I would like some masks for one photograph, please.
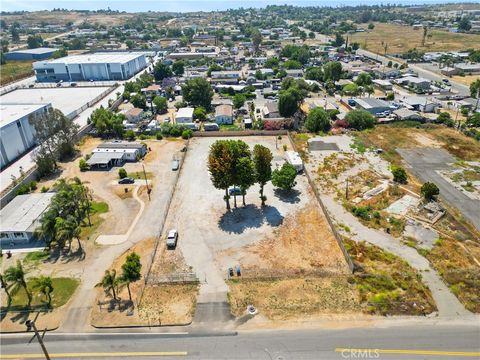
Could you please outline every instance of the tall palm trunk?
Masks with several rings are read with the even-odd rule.
[[[113,298],[116,302],[117,299],[117,295],[116,292],[115,287],[114,285],[111,286],[113,297]]]
[[[31,294],[28,290],[27,285],[25,281],[22,282],[22,287],[23,287],[27,296],[28,302],[28,307],[30,307],[32,300],[32,296]]]
[[[75,238],[77,238],[77,239],[79,250],[83,252],[83,248],[81,244],[80,238],[79,236]]]
[[[236,193],[235,185],[233,185],[234,193],[234,207],[237,208]]]
[[[0,282],[1,286],[4,290],[7,296],[8,306],[10,306],[12,300],[11,295],[8,289],[8,285],[4,280],[2,275],[0,275]]]
[[[50,308],[52,299],[51,297],[51,293],[49,290],[47,293],[48,305]]]
[[[264,196],[263,194],[264,190],[264,186],[262,183],[260,186],[260,192],[261,204],[262,208],[265,204]]]

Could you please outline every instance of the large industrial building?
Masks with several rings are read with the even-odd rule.
[[[15,51],[4,53],[6,60],[43,60],[47,59],[52,56],[57,49],[55,48],[37,48],[33,49],[27,49]]]
[[[35,145],[35,130],[29,121],[29,117],[43,112],[46,113],[51,104],[6,104],[2,103],[0,106],[0,153],[1,167],[2,169],[29,150]]]
[[[91,81],[126,80],[134,75],[147,66],[147,61],[144,53],[96,53],[94,54],[85,54],[65,57],[49,61],[41,61],[33,63],[33,67],[35,71],[38,82],[78,81]]]

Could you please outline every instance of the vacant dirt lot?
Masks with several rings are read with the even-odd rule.
[[[275,191],[271,183],[266,185],[267,205],[262,208],[258,193],[259,189],[257,185],[248,190],[246,197],[246,206],[242,206],[241,196],[237,198],[238,207],[227,212],[223,198],[224,192],[213,187],[207,168],[207,159],[210,145],[219,138],[192,138],[190,143],[164,229],[161,246],[154,261],[152,276],[193,271],[201,282],[200,292],[201,296],[207,296],[208,301],[225,301],[228,288],[225,280],[229,268],[240,265],[242,272],[255,276],[263,271],[274,272],[290,275],[295,271],[328,271],[345,274],[348,270],[342,254],[334,238],[329,229],[304,175],[299,176],[294,190],[287,193]],[[290,149],[287,139],[279,141],[277,150],[274,137],[240,137],[253,149],[254,144],[261,144],[268,147],[274,154],[273,169],[284,163],[283,143]],[[176,250],[164,250],[165,233],[173,227],[180,233]]]
[[[421,51],[444,51],[465,50],[473,47],[480,42],[480,35],[455,33],[444,31],[429,29],[429,36],[425,42],[425,46],[421,46],[422,42],[423,30],[414,30],[413,27],[397,25],[388,23],[375,23],[375,28],[369,31],[354,33],[350,41],[357,42],[368,50],[374,51],[383,54],[385,50],[383,44],[384,43],[388,44],[387,54],[405,53],[408,49],[416,48]]]

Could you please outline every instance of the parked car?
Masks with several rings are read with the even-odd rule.
[[[77,85],[77,83],[73,82],[71,83],[70,84],[71,87],[76,87]]]
[[[351,106],[356,106],[356,101],[353,99],[348,99],[348,105]]]
[[[175,171],[179,169],[179,160],[173,160],[172,163],[172,170]]]
[[[125,177],[127,178],[120,179],[118,182],[118,184],[132,184],[136,181],[134,179],[130,177]]]
[[[175,248],[177,243],[178,238],[178,234],[177,230],[173,229],[171,229],[168,233],[166,242],[167,248]]]
[[[238,187],[233,187],[229,189],[229,194],[230,196],[237,195],[241,195],[241,189]]]

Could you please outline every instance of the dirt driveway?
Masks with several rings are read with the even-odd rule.
[[[220,138],[192,138],[190,143],[167,219],[164,233],[173,228],[179,231],[179,240],[176,252],[181,251],[186,262],[197,275],[202,284],[199,301],[224,301],[228,290],[225,280],[228,268],[239,264],[243,267],[267,266],[274,264],[262,256],[262,250],[276,254],[289,258],[287,254],[276,246],[272,247],[271,242],[286,230],[283,226],[292,222],[299,212],[315,204],[313,196],[305,176],[297,176],[297,184],[291,194],[286,195],[275,191],[271,183],[266,184],[267,206],[261,209],[258,185],[253,186],[246,195],[246,207],[241,206],[241,197],[237,198],[238,208],[227,213],[223,197],[224,191],[213,188],[207,168],[207,159],[210,145]],[[284,162],[283,143],[290,147],[286,138],[279,141],[277,151],[274,137],[244,137],[238,138],[248,143],[252,150],[255,144],[261,144],[268,147],[274,153],[273,168],[279,167]],[[332,257],[324,262],[327,265],[343,267],[342,256],[331,234],[328,229],[324,241],[324,258]],[[256,249],[248,248],[259,245]],[[231,202],[233,208],[233,198]]]

